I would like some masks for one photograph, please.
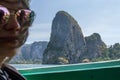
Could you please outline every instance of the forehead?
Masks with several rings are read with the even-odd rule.
[[[8,8],[9,9],[14,9],[12,10],[21,9],[26,9],[25,5],[20,1],[16,1],[12,2],[8,1],[0,0],[0,5],[1,5]]]

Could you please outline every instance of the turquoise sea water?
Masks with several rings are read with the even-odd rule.
[[[52,65],[47,65],[35,64],[9,64],[11,65],[17,69],[22,69],[29,68],[33,68],[44,67],[48,67]]]

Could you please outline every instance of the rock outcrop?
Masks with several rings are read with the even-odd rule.
[[[85,62],[94,61],[94,59],[101,58],[103,57],[103,53],[104,53],[106,49],[106,45],[101,39],[100,35],[98,33],[94,33],[94,34],[88,37],[84,37],[80,26],[78,24],[76,20],[70,15],[67,12],[63,11],[59,11],[56,15],[54,19],[53,18],[52,27],[51,37],[47,47],[44,52],[43,55],[43,59],[42,63],[45,64],[67,64],[76,63]]]
[[[43,60],[43,64],[63,64],[72,63],[76,63],[80,62],[79,60],[80,56],[80,54],[81,56],[84,51],[83,49],[85,48],[85,40],[81,29],[76,20],[70,15],[67,12],[61,11],[57,13],[52,23],[52,31],[50,41],[48,44],[47,48],[44,53],[43,56],[44,54],[43,58],[44,56]]]
[[[19,51],[18,51],[17,55],[13,57],[13,59],[9,62],[12,63],[41,63],[42,62],[43,54],[43,53],[47,46],[48,42],[44,41],[40,42],[42,41],[38,42],[35,42],[31,44],[27,44],[23,45]]]
[[[83,60],[85,58],[91,60],[99,58],[102,58],[103,56],[103,51],[104,53],[107,47],[106,44],[102,41],[100,35],[97,33],[93,33],[91,36],[85,37],[86,45],[86,49],[83,55],[82,56]]]

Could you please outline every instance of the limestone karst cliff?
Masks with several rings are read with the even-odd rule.
[[[101,36],[97,33],[93,33],[92,35],[85,37],[86,45],[86,49],[83,55],[82,56],[83,59],[87,58],[87,59],[91,60],[104,57],[104,54],[103,54],[107,48],[106,44],[102,41]]]
[[[100,37],[97,33],[92,35],[93,36],[87,37],[85,38],[82,32],[81,28],[77,22],[71,15],[64,11],[59,11],[56,15],[54,19],[53,20],[52,24],[52,28],[50,40],[47,47],[44,52],[43,55],[43,64],[63,64],[78,63],[87,58],[88,60],[92,58],[94,56],[95,58],[98,57],[102,56],[102,51],[100,50],[104,48],[105,47],[106,47],[104,43],[102,43],[102,41]],[[85,56],[86,52],[90,52],[86,54],[89,56]],[[102,47],[103,45],[104,47]],[[92,38],[93,37],[95,38]],[[94,40],[91,40],[92,39]]]
[[[35,63],[41,63],[42,62],[43,54],[43,53],[47,46],[48,42],[44,41],[38,41],[40,42],[35,42],[31,44],[27,44],[23,45],[16,55],[17,56],[12,57],[14,58],[9,62],[12,63],[18,63],[16,64],[21,63],[19,64],[24,63],[31,63],[29,64],[33,63],[37,64]]]

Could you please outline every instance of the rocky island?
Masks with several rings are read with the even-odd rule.
[[[18,53],[10,62],[11,63],[21,63],[46,64],[70,64],[88,62],[99,61],[115,59],[119,59],[120,57],[120,45],[119,43],[115,43],[115,44],[108,47],[107,46],[102,39],[99,33],[93,33],[89,36],[84,36],[81,28],[75,19],[68,13],[64,11],[60,11],[58,12],[57,12],[52,22],[51,33],[50,40],[49,42],[43,41],[35,42],[31,44],[27,44],[23,45]]]

